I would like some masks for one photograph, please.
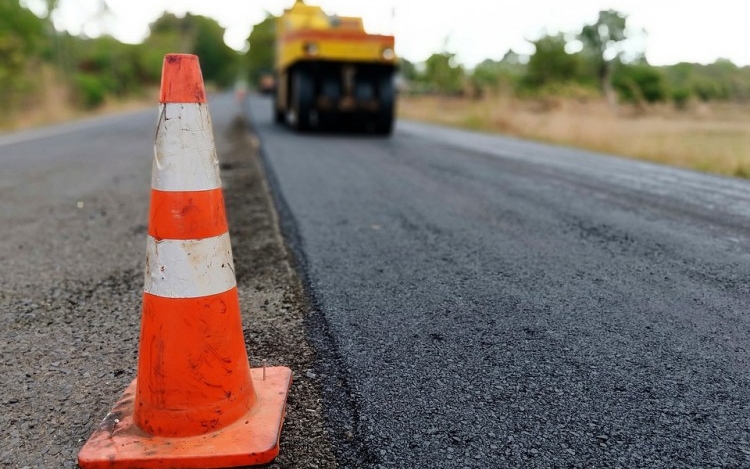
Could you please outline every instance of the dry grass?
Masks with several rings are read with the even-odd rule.
[[[72,105],[68,89],[56,77],[52,70],[46,68],[41,71],[42,75],[38,92],[31,97],[23,108],[14,112],[5,114],[0,120],[0,131],[7,131],[16,130],[68,121],[88,116],[101,115],[153,106],[158,101],[158,89],[146,90],[141,97],[131,97],[123,100],[109,99],[105,101],[103,105],[93,110],[78,109]]]
[[[582,101],[557,99],[535,100],[521,100],[509,97],[494,97],[477,100],[458,98],[403,96],[399,104],[399,113],[401,117],[551,142],[646,160],[708,172],[750,178],[750,105],[729,104],[717,105],[696,105],[681,111],[665,106],[637,110],[629,107],[613,109],[603,101]]]

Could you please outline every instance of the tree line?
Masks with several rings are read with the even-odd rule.
[[[43,87],[50,85],[50,80],[67,89],[71,106],[91,108],[101,105],[108,97],[122,98],[145,93],[160,82],[161,68],[164,55],[171,52],[193,53],[200,56],[205,81],[219,87],[231,86],[240,70],[241,55],[223,43],[224,29],[212,18],[188,14],[181,18],[166,12],[151,25],[148,37],[140,44],[126,44],[106,35],[95,38],[76,36],[55,30],[51,19],[56,0],[48,0],[49,9],[45,16],[38,17],[16,0],[0,2],[0,98],[6,105],[5,119],[11,116],[13,111],[38,104]]]
[[[55,30],[50,16],[57,1],[47,0],[48,14],[38,17],[16,0],[0,2],[0,98],[5,104],[5,118],[12,116],[13,110],[27,108],[39,101],[42,88],[49,84],[49,75],[66,88],[72,105],[87,108],[99,106],[108,98],[122,98],[144,93],[159,83],[163,56],[170,51],[199,54],[206,83],[223,89],[242,79],[256,84],[261,76],[272,72],[275,35],[274,18],[271,14],[254,27],[248,37],[249,49],[242,55],[224,44],[224,30],[214,19],[190,14],[180,17],[167,12],[150,25],[148,37],[140,44],[124,44],[109,36],[86,38]],[[419,64],[401,59],[399,73],[406,89],[416,93],[479,96],[496,93],[512,93],[519,96],[604,96],[608,99],[635,103],[672,102],[681,107],[692,100],[723,100],[750,101],[750,67],[738,67],[727,59],[706,65],[687,63],[657,67],[649,64],[641,51],[634,47],[626,16],[616,11],[601,11],[596,21],[573,33],[545,34],[532,41],[534,52],[526,57],[509,50],[499,59],[486,59],[471,70],[460,64],[453,53],[446,51],[436,52]]]
[[[596,21],[585,25],[576,33],[545,34],[531,42],[535,50],[529,57],[523,57],[509,49],[500,60],[486,59],[472,70],[468,70],[456,61],[455,54],[446,51],[434,53],[423,64],[401,60],[401,70],[407,84],[415,92],[481,96],[485,94],[502,92],[515,94],[522,97],[546,95],[565,96],[605,96],[608,100],[641,104],[660,102],[672,102],[682,108],[691,100],[750,101],[750,67],[739,67],[727,59],[719,59],[712,64],[680,63],[668,66],[653,66],[648,63],[642,50],[637,49],[632,40],[634,34],[628,28],[626,15],[613,10],[600,11]]]

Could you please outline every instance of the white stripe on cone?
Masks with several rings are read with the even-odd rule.
[[[223,293],[235,287],[236,283],[229,234],[225,233],[220,236],[194,240],[156,240],[148,235],[144,292],[162,297],[173,298],[194,298]]]
[[[215,189],[221,187],[218,159],[216,152],[209,111],[204,103],[161,103],[154,148],[155,156],[152,174],[152,188],[164,191],[197,191]]]

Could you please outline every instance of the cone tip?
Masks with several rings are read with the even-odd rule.
[[[171,53],[164,56],[161,84],[160,97],[160,103],[206,103],[205,90],[198,57],[197,55]]]

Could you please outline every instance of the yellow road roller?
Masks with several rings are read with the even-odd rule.
[[[285,123],[297,130],[334,129],[349,128],[353,125],[380,134],[389,135],[393,127],[396,95],[394,81],[397,58],[394,51],[394,36],[369,34],[365,30],[361,18],[329,15],[319,7],[306,4],[301,0],[297,0],[292,7],[287,9],[277,19],[276,32],[274,110],[276,123]]]

